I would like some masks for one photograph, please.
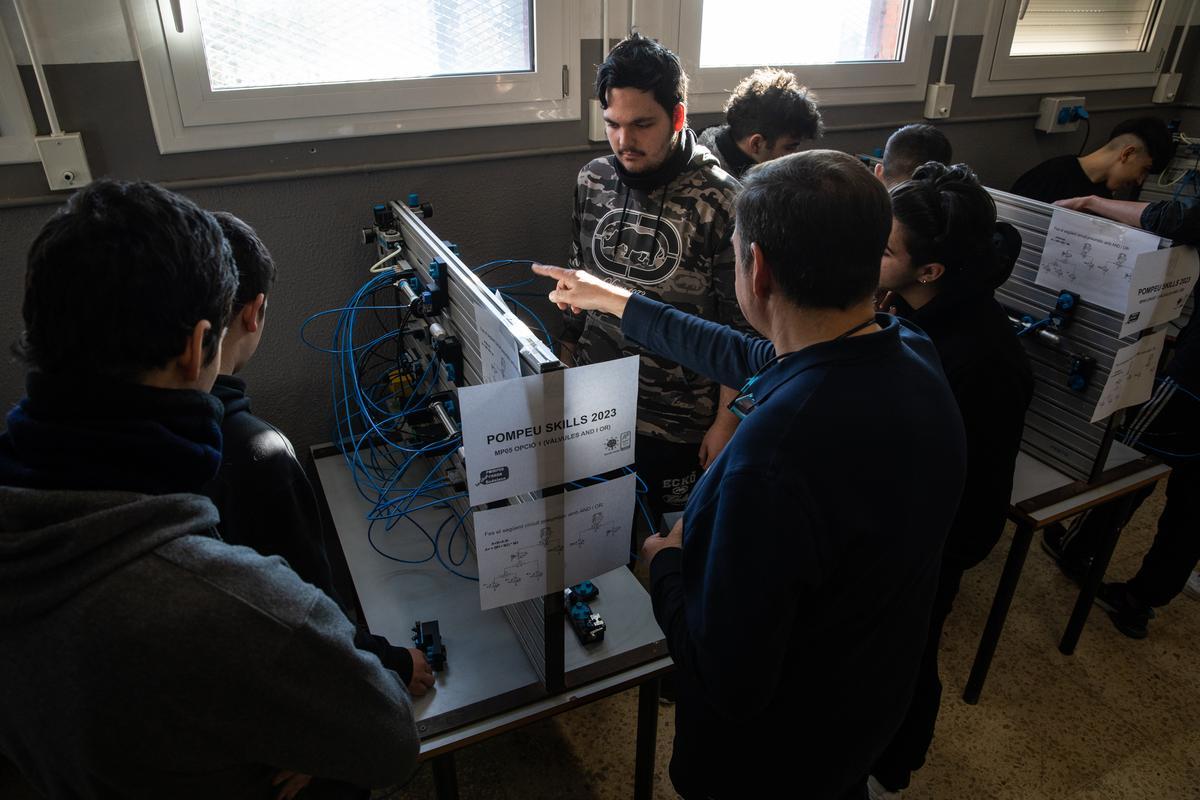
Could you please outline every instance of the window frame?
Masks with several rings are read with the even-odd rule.
[[[1184,4],[1183,0],[1163,0],[1145,51],[1130,53],[1075,54],[1040,56],[1009,56],[1022,0],[989,0],[984,36],[975,73],[972,97],[999,96],[1054,92],[1152,87],[1156,84],[1172,36]]]
[[[579,71],[578,18],[574,3],[534,0],[534,72],[481,74],[412,79],[212,91],[204,62],[196,0],[182,0],[184,33],[175,31],[169,0],[123,0],[142,70],[160,153],[167,153],[399,133],[580,119],[580,100],[572,85]]]
[[[3,21],[0,21],[0,164],[13,164],[41,162],[35,143],[36,128]]]
[[[892,62],[867,62],[813,65],[770,64],[792,71],[803,84],[817,93],[823,106],[920,101],[924,99],[935,37],[934,24],[930,19],[931,0],[911,0],[907,25],[907,40],[903,44],[903,60]],[[700,68],[699,61],[703,0],[665,0],[664,19],[678,21],[673,38],[665,43],[679,55],[690,80],[688,109],[694,113],[721,112],[734,86],[755,68],[748,66],[734,67]]]

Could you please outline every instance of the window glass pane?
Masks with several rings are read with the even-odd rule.
[[[809,65],[859,62],[902,61],[909,0],[753,0],[703,0],[700,64],[701,68],[716,67],[775,65]]]
[[[212,89],[223,90],[279,86],[391,80],[421,77],[533,71],[533,0],[295,0],[268,2],[261,0],[197,0],[206,62]]]
[[[1010,56],[1033,56],[1133,52],[1145,51],[1161,2],[1156,0],[1029,0],[1023,15],[1017,22],[1010,52]]]

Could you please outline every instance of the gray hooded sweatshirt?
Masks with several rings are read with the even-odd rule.
[[[209,534],[218,518],[209,500],[190,494],[152,496],[122,492],[53,491],[0,487],[0,749],[41,793],[52,798],[274,798],[270,778],[282,768],[368,788],[404,781],[414,767],[418,744],[409,698],[396,675],[353,644],[354,628],[330,598],[298,578],[282,559],[222,543]]]

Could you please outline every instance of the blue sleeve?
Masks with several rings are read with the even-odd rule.
[[[776,355],[773,346],[768,340],[738,332],[732,328],[685,313],[668,305],[635,294],[630,297],[622,318],[622,333],[629,339],[648,350],[676,362],[725,386],[737,388]]]
[[[652,604],[656,618],[664,632],[669,651],[679,670],[696,680],[707,703],[726,720],[737,721],[754,718],[764,712],[787,679],[786,668],[799,605],[823,582],[823,567],[829,556],[820,549],[804,485],[785,476],[767,476],[760,473],[737,472],[723,476],[722,487],[702,508],[690,509],[685,519],[684,549],[663,549],[650,564]],[[711,527],[711,543],[706,553],[688,547],[688,524]],[[779,497],[794,497],[796,502],[788,508],[786,525],[780,521]],[[754,652],[751,664],[743,654],[749,647]],[[699,576],[703,576],[703,591],[695,591]],[[746,680],[747,669],[753,669],[754,680]]]

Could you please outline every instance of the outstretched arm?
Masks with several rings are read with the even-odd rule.
[[[533,267],[535,273],[556,279],[557,285],[548,298],[560,308],[577,313],[593,309],[622,319],[622,334],[640,345],[727,386],[740,386],[776,353],[770,342],[741,333],[729,327],[705,320],[607,283],[586,272],[538,264]]]
[[[1056,201],[1055,205],[1100,216],[1134,227],[1141,227],[1141,215],[1149,203],[1142,202],[1106,199],[1093,195]]]

